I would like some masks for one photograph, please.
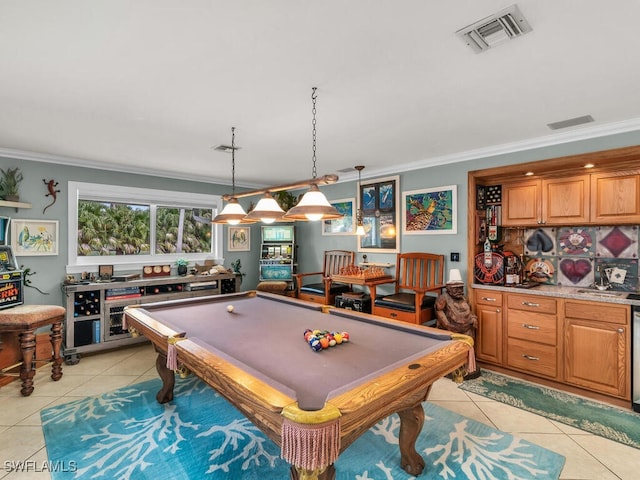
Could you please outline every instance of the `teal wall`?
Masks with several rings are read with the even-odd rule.
[[[212,194],[220,194],[229,192],[228,186],[84,168],[0,157],[0,168],[20,167],[25,179],[20,188],[21,201],[32,203],[32,209],[22,209],[17,212],[10,208],[0,207],[0,215],[14,218],[59,220],[60,251],[58,256],[18,257],[18,263],[38,273],[29,280],[48,295],[42,295],[32,288],[25,288],[25,302],[32,304],[41,303],[62,304],[61,284],[67,263],[67,181],[76,181]],[[400,173],[400,191],[405,191],[449,185],[458,185],[458,233],[454,235],[417,235],[400,237],[401,251],[422,251],[444,254],[447,259],[446,270],[459,267],[465,279],[467,259],[467,171],[539,160],[626,146],[640,145],[640,131],[636,131],[542,148],[533,149]],[[296,229],[298,272],[319,271],[323,252],[329,249],[357,250],[356,236],[322,236],[321,225],[315,222],[297,222]],[[251,252],[226,252],[226,231],[225,232],[225,266],[229,266],[231,262],[240,259],[245,273],[242,289],[252,289],[258,284],[258,266],[260,247],[260,224],[251,225]],[[356,197],[357,182],[353,181],[321,187],[329,200]],[[42,210],[50,203],[50,197],[45,197],[46,187],[42,180],[52,178],[59,182],[60,192],[56,203],[43,214]],[[395,254],[368,254],[368,261],[395,263]],[[453,264],[449,262],[449,252],[460,252],[460,262]],[[258,198],[245,198],[240,201],[246,208],[251,200],[257,202]],[[366,168],[362,179],[369,179]],[[362,253],[358,253],[357,260],[362,261]]]

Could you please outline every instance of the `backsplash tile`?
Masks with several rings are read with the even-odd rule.
[[[544,284],[574,287],[588,287],[601,281],[601,271],[604,279],[607,284],[607,271],[612,290],[621,291],[639,291],[638,269],[639,243],[639,226],[612,226],[586,227],[543,227],[524,230],[524,254],[525,269],[530,280],[536,281]]]

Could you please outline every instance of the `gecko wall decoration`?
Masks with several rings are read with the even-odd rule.
[[[48,180],[43,179],[44,184],[47,186],[48,193],[44,196],[49,198],[49,196],[53,197],[52,202],[44,208],[42,213],[44,214],[46,210],[56,202],[57,198],[57,193],[60,193],[60,190],[55,188],[59,185],[54,179]]]

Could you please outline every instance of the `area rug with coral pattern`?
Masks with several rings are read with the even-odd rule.
[[[60,470],[52,472],[52,479],[233,479],[260,480],[289,478],[289,465],[279,457],[279,448],[222,397],[195,377],[177,379],[174,400],[162,406],[156,402],[155,395],[161,385],[160,380],[151,380],[119,389],[113,392],[44,409],[41,416],[49,461],[53,465],[65,465]],[[416,444],[417,450],[426,460],[427,467],[419,479],[528,479],[557,479],[564,464],[564,457],[506,433],[501,432],[425,401],[425,424]],[[337,479],[366,480],[414,479],[400,468],[398,442],[399,417],[392,415],[372,427],[345,451],[336,462]]]
[[[459,388],[545,417],[629,446],[640,448],[640,414],[590,399],[483,369],[480,378],[464,382]]]

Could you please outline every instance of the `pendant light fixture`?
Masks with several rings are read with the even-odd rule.
[[[327,219],[335,219],[343,217],[337,209],[331,205],[323,194],[319,190],[317,183],[313,182],[317,177],[316,160],[316,93],[317,87],[312,87],[312,113],[313,117],[312,124],[313,142],[312,159],[313,163],[312,174],[312,179],[309,190],[295,207],[291,208],[283,217],[288,220],[308,220],[315,221]]]
[[[363,236],[366,234],[363,223],[363,212],[360,207],[360,203],[361,189],[360,190],[361,182],[361,171],[366,167],[362,165],[359,165],[354,167],[358,172],[357,196],[356,209],[356,236]]]
[[[237,225],[241,223],[245,224],[250,223],[255,223],[256,220],[246,219],[247,215],[235,196],[235,127],[232,127],[232,142],[231,146],[232,160],[232,196],[228,199],[227,203],[220,214],[217,215],[212,221],[212,223],[221,224]]]
[[[259,200],[255,208],[247,214],[246,219],[255,221],[259,220],[267,224],[273,223],[277,220],[282,220],[285,213],[284,211],[273,197],[270,192],[266,192],[263,198]]]

